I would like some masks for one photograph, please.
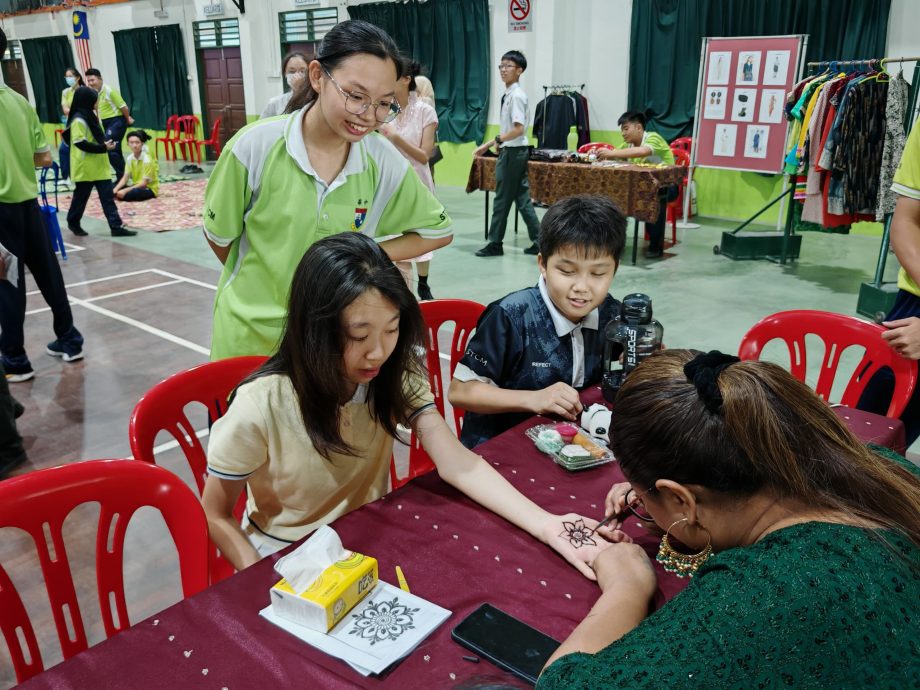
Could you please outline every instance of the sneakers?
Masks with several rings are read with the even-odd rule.
[[[116,237],[123,237],[136,236],[138,232],[129,230],[123,226],[111,229],[111,236]]]
[[[425,283],[419,283],[417,287],[418,296],[420,300],[433,300],[434,298],[429,286]]]
[[[474,254],[478,257],[482,257],[499,256],[503,255],[503,246],[499,243],[490,242]]]
[[[27,355],[11,358],[4,356],[2,358],[2,363],[5,373],[7,381],[11,383],[15,383],[27,381],[34,378],[34,372]]]
[[[68,225],[68,229],[76,236],[88,236],[89,233],[84,230],[79,226]]]
[[[82,348],[82,337],[78,342],[74,339],[69,340],[57,339],[47,344],[46,353],[55,357],[59,357],[65,362],[71,362],[83,359],[84,356]]]
[[[529,255],[537,255],[540,251],[539,247],[535,242],[529,247],[524,249],[522,253]]]
[[[663,248],[659,247],[654,248],[650,246],[644,253],[644,257],[648,259],[654,259],[662,257],[663,253]]]

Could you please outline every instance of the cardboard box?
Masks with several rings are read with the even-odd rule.
[[[277,615],[320,632],[328,632],[356,605],[374,588],[378,581],[378,564],[376,559],[353,552],[348,557],[332,564],[302,593],[296,593],[283,578],[270,590],[272,609]]]

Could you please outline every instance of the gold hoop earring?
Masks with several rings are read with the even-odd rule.
[[[662,537],[659,550],[656,559],[668,573],[672,573],[681,578],[693,576],[699,568],[710,556],[712,552],[711,535],[705,527],[700,526],[707,534],[708,542],[705,548],[695,554],[686,554],[676,551],[669,542],[669,536],[671,529],[682,522],[686,522],[689,519],[685,517],[672,523]]]

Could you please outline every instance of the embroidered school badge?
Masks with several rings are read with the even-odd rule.
[[[354,221],[351,229],[356,232],[363,224],[366,218],[367,212],[367,208],[357,208],[356,206],[355,210]]]

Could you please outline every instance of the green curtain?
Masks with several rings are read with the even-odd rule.
[[[152,27],[124,30],[113,32],[121,93],[129,107],[138,127],[159,130],[163,129],[169,116],[174,114],[183,115],[193,114],[184,48],[179,24]]]
[[[66,86],[64,71],[75,63],[70,43],[66,37],[60,36],[21,40],[21,46],[28,70],[36,105],[36,110],[42,123],[60,123],[63,116],[60,100],[62,91]]]
[[[460,143],[483,140],[489,103],[490,17],[488,0],[411,0],[405,3],[383,2],[347,7],[351,18],[366,20],[382,28],[392,36],[403,52],[421,63],[434,86],[437,113],[440,121],[438,135],[440,141]]]
[[[758,36],[808,34],[807,61],[884,58],[890,0],[644,0],[633,2],[629,78],[628,109],[645,112],[649,119],[649,128],[657,131],[668,140],[692,134],[702,37]]]

